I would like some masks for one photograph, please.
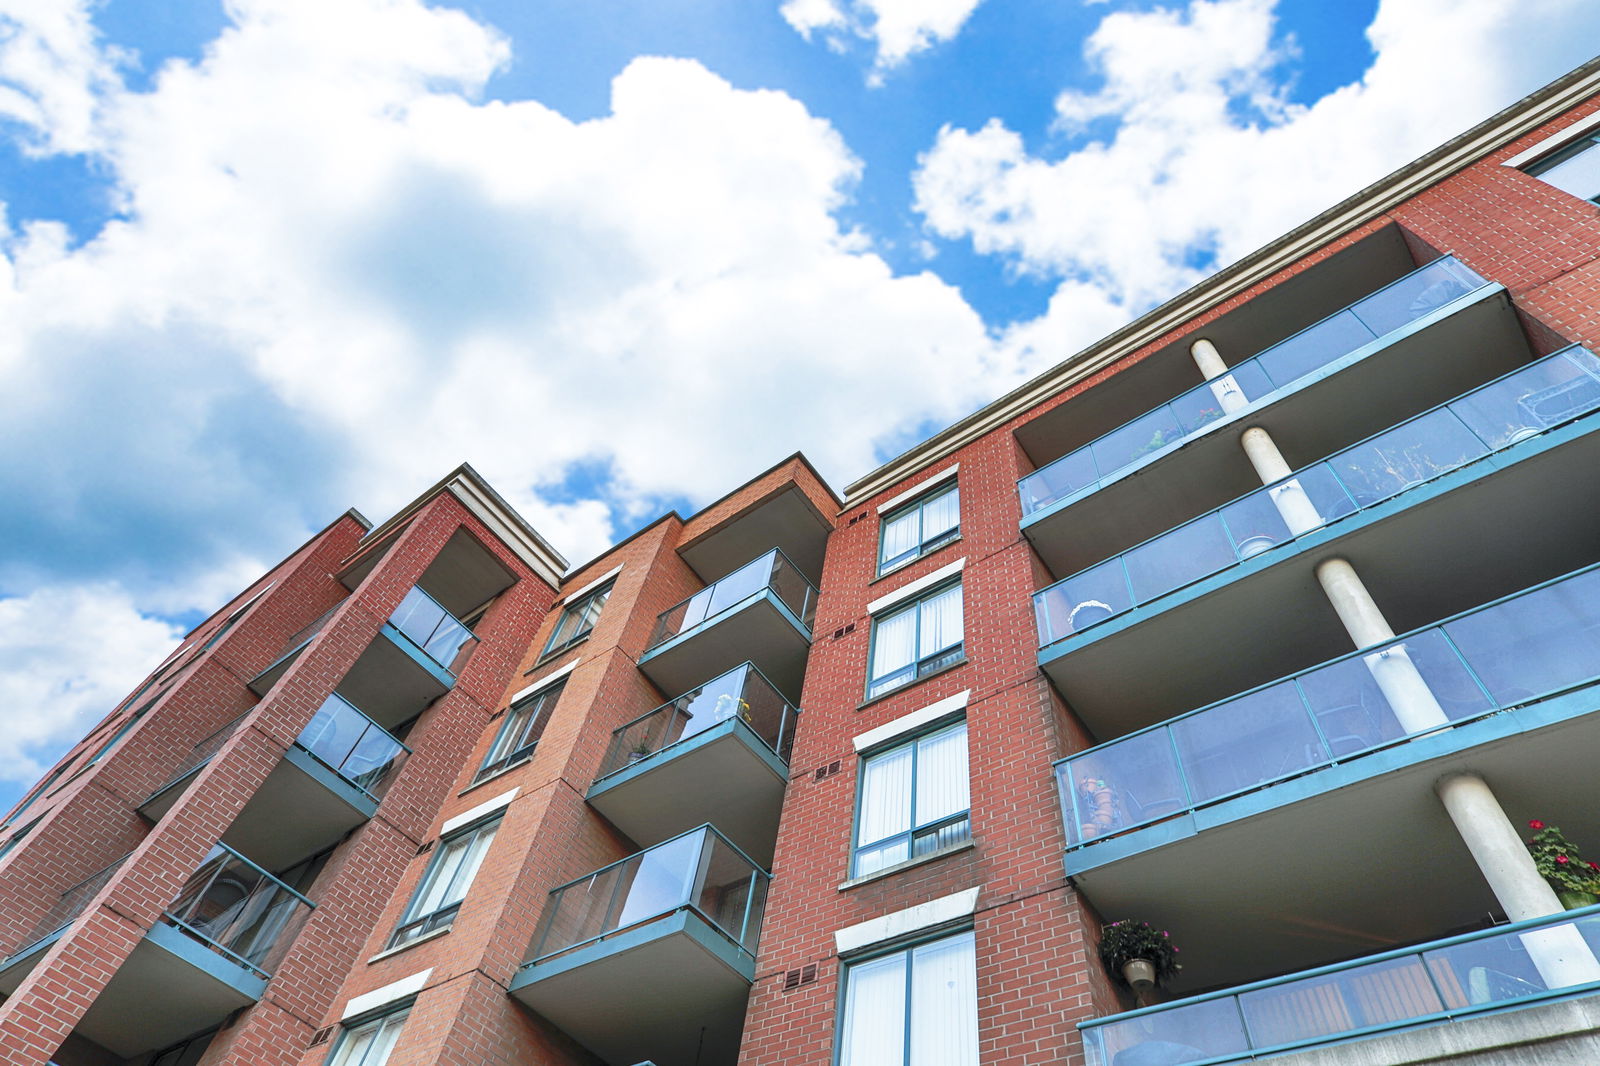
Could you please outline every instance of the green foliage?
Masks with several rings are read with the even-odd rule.
[[[1535,835],[1526,842],[1539,873],[1558,891],[1585,892],[1600,895],[1600,865],[1582,859],[1576,847],[1569,842],[1558,827],[1548,825],[1536,819],[1529,822],[1529,827],[1535,830]]]
[[[1123,920],[1107,924],[1103,929],[1099,945],[1100,958],[1110,973],[1119,979],[1123,965],[1135,959],[1144,959],[1154,963],[1158,980],[1173,978],[1182,968],[1176,957],[1180,950],[1172,944],[1168,931],[1156,929],[1146,922]]]

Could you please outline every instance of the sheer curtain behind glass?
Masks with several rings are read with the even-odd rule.
[[[921,619],[921,631],[918,658],[923,659],[963,641],[963,618],[962,587],[957,585],[926,600],[920,605]]]
[[[913,510],[885,523],[882,530],[882,544],[880,556],[880,564],[887,564],[913,552],[920,545],[920,511]]]
[[[948,533],[959,525],[959,492],[953,488],[949,491],[928,501],[924,507],[921,536],[922,544],[930,543]]]
[[[905,1063],[905,985],[907,956],[901,953],[848,968],[848,973],[840,1066],[894,1066]]]
[[[402,1012],[382,1017],[347,1031],[340,1040],[337,1052],[328,1066],[384,1066],[399,1037],[407,1012]]]
[[[913,749],[908,745],[869,759],[863,767],[857,846],[862,848],[893,836],[905,834],[909,828],[912,800]],[[855,874],[860,877],[909,858],[907,839],[901,837],[871,850],[862,850],[857,857]]]
[[[915,825],[923,826],[970,809],[967,727],[964,722],[958,726],[935,733],[919,741],[915,820]]]
[[[913,664],[916,659],[918,609],[914,607],[878,621],[874,635],[872,671],[873,685],[870,695],[876,695],[884,686],[880,682]]]
[[[912,950],[911,1027],[911,1052],[908,1066],[978,1066],[975,964],[975,937],[971,931],[960,935],[920,946]]]

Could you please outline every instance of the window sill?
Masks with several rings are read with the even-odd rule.
[[[383,950],[368,958],[367,963],[371,964],[404,952],[418,945],[438,938],[449,933],[454,926],[446,926],[427,933],[401,944]]]
[[[964,536],[959,535],[926,553],[898,564],[886,571],[881,572],[868,583],[868,587],[901,574],[905,569],[917,563],[934,557],[949,548],[962,542]]]
[[[975,847],[976,841],[970,838],[961,843],[928,853],[876,871],[845,881],[837,886],[837,891],[845,891],[904,871],[908,869],[941,859]]]
[[[495,781],[507,774],[523,767],[532,761],[534,755],[530,753],[527,757],[518,760],[503,767],[486,777],[475,780],[466,787],[458,792],[458,796],[463,796],[481,786]]]
[[[855,711],[859,712],[877,703],[891,698],[926,682],[967,665],[971,661],[964,656],[960,660],[924,675],[879,695],[871,697],[858,705]]]
[[[566,653],[581,646],[589,640],[593,629],[559,648],[543,652],[534,665],[524,672],[523,676],[526,677],[549,665],[557,660]]]

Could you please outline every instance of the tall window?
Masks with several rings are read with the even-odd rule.
[[[959,533],[959,497],[957,484],[953,483],[886,516],[881,525],[878,573],[882,575],[922,556],[955,539]]]
[[[462,830],[441,840],[427,869],[391,940],[390,946],[395,947],[451,925],[494,837],[500,819],[498,815],[491,820]]]
[[[599,588],[587,593],[566,606],[542,653],[547,656],[565,649],[586,638],[593,628],[608,597],[613,584],[609,582]]]
[[[329,1060],[328,1066],[384,1066],[398,1038],[409,1011],[408,1007],[343,1030]]]
[[[963,655],[963,609],[961,585],[956,584],[929,593],[908,605],[874,619],[868,698],[875,697],[960,661]]]
[[[1593,132],[1553,154],[1525,168],[1527,173],[1579,198],[1600,202],[1600,132]]]
[[[970,839],[970,799],[966,721],[962,721],[863,759],[860,779],[856,837],[852,876],[862,876]]]
[[[544,688],[521,699],[511,705],[475,779],[481,781],[532,755],[564,685],[563,681]]]
[[[840,1066],[978,1066],[975,934],[969,931],[848,966],[846,973]]]

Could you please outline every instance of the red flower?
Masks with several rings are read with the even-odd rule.
[[[1567,856],[1563,855],[1558,855],[1556,858],[1556,862],[1559,864],[1565,864],[1569,861]]]
[[[1534,820],[1530,820],[1528,824],[1533,830],[1541,830],[1545,828],[1545,823],[1536,819]]]
[[[1600,871],[1600,865],[1598,865],[1593,861],[1585,863],[1591,870]]]

